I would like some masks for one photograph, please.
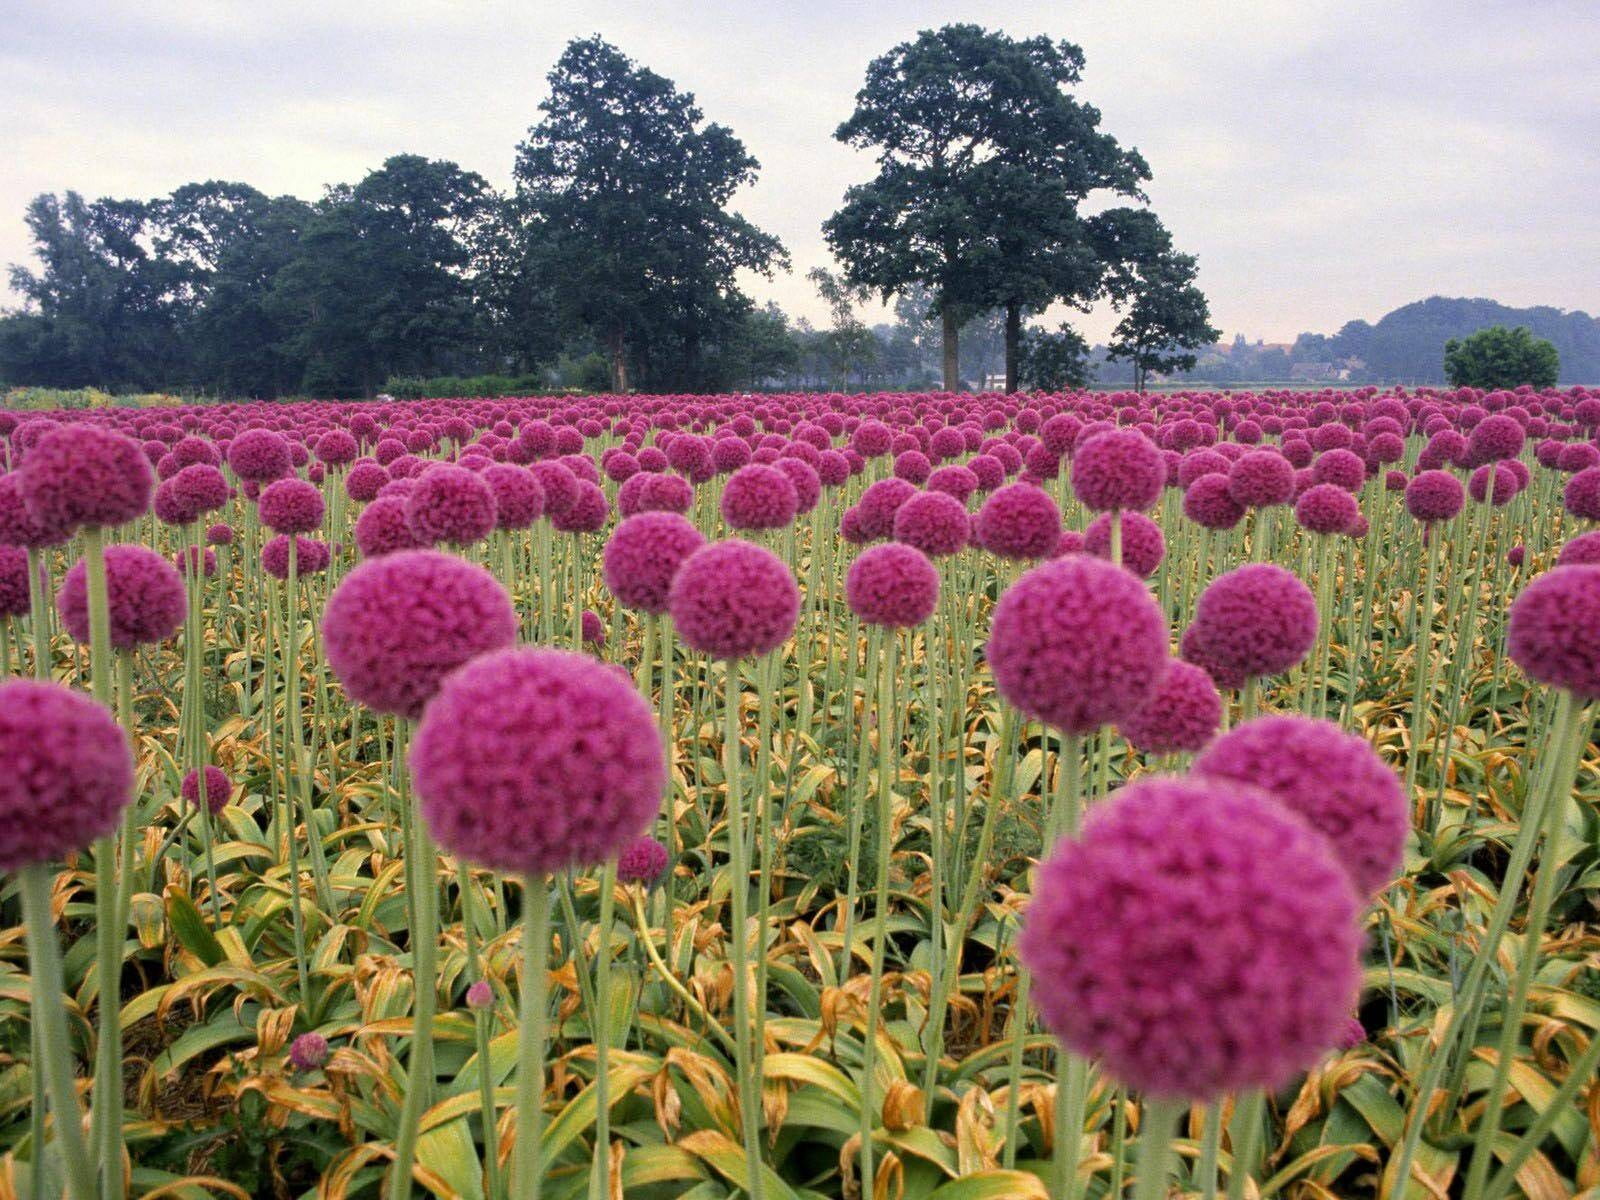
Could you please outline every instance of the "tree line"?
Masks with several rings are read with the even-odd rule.
[[[707,119],[693,96],[596,36],[570,42],[548,76],[549,94],[516,154],[508,192],[455,163],[404,154],[310,202],[226,180],[191,183],[150,201],[41,194],[25,212],[37,265],[10,269],[22,306],[0,318],[0,379],[7,383],[189,391],[233,396],[368,395],[395,381],[494,376],[514,385],[681,392],[787,386],[960,385],[997,367],[1007,386],[1064,387],[1087,380],[1089,348],[1072,328],[1031,329],[1028,322],[1056,304],[1084,309],[1106,300],[1121,316],[1106,353],[1143,376],[1193,366],[1195,349],[1216,340],[1192,256],[1178,251],[1141,190],[1152,174],[1143,157],[1100,128],[1100,112],[1076,96],[1085,56],[1074,44],[954,25],[921,33],[874,60],[837,139],[875,153],[876,175],[852,188],[822,228],[839,268],[809,273],[832,316],[825,330],[754,303],[738,284],[741,271],[770,276],[791,266],[785,246],[732,208],[736,192],[755,181],[760,165],[730,128]],[[855,314],[871,296],[894,304],[895,322],[868,328]]]

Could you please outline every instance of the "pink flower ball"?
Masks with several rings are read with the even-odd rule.
[[[1200,754],[1193,763],[1194,772],[1258,787],[1295,812],[1326,837],[1360,895],[1371,895],[1390,882],[1401,868],[1410,821],[1402,783],[1366,740],[1344,732],[1333,722],[1286,714],[1257,717],[1226,733]]]
[[[1183,509],[1185,516],[1208,530],[1233,529],[1244,517],[1247,509],[1233,498],[1229,476],[1221,473],[1211,473],[1200,477],[1191,484],[1184,494]]]
[[[1118,723],[1118,730],[1133,747],[1145,753],[1159,755],[1198,751],[1208,743],[1220,726],[1223,709],[1221,697],[1211,677],[1203,668],[1181,660],[1169,661],[1164,677],[1153,693],[1138,710]]]
[[[413,537],[420,543],[430,545],[442,543],[466,546],[485,539],[496,527],[497,511],[494,495],[488,483],[469,469],[441,464],[421,475],[406,501],[406,518]]]
[[[31,609],[28,558],[26,550],[18,546],[0,544],[0,620],[27,615]]]
[[[321,462],[334,466],[341,466],[353,462],[359,454],[359,442],[348,432],[341,429],[335,429],[321,435],[315,443],[315,455]]]
[[[610,513],[610,506],[601,488],[596,484],[581,479],[571,503],[562,511],[551,515],[551,525],[557,531],[576,534],[598,532],[603,529]]]
[[[669,864],[669,853],[666,847],[654,838],[643,836],[636,839],[625,848],[618,857],[617,876],[619,881],[625,883],[639,883],[649,886],[655,884],[667,871]]]
[[[990,495],[978,512],[976,526],[977,540],[984,549],[1002,558],[1025,560],[1047,558],[1055,549],[1061,529],[1060,513],[1054,501],[1043,489],[1021,482],[1001,487]]]
[[[693,486],[680,476],[645,471],[634,476],[620,486],[618,494],[618,510],[625,517],[649,511],[659,511],[680,514],[687,512],[694,502]]]
[[[1569,479],[1563,492],[1563,504],[1568,513],[1582,520],[1600,521],[1600,466],[1582,469]],[[1500,491],[1497,480],[1496,492]]]
[[[321,490],[312,484],[296,478],[290,477],[273,481],[262,490],[258,506],[258,514],[263,524],[277,533],[294,534],[310,533],[321,526],[325,507]]]
[[[1432,523],[1452,519],[1461,511],[1466,499],[1464,487],[1455,476],[1442,469],[1425,470],[1415,476],[1405,488],[1405,503],[1407,510],[1414,519],[1424,523]]]
[[[1122,566],[1141,578],[1149,579],[1156,573],[1165,557],[1166,545],[1159,524],[1140,512],[1124,511],[1121,516]],[[1111,557],[1110,533],[1111,529],[1111,513],[1102,513],[1092,521],[1084,532],[1083,551],[1108,561]]]
[[[1080,555],[1051,560],[1026,572],[1000,597],[993,614],[987,655],[1000,694],[1023,714],[1064,732],[1082,734],[1121,720],[1138,710],[1158,687],[1168,664],[1168,632],[1165,618],[1144,584],[1128,571],[1096,558]]]
[[[213,546],[224,546],[232,544],[234,535],[231,526],[225,523],[216,523],[207,528],[206,535],[206,542]]]
[[[336,587],[323,616],[323,635],[329,664],[351,698],[376,711],[416,719],[433,695],[444,676],[478,655],[512,645],[519,625],[508,594],[487,570],[451,555],[420,549],[369,560],[353,569]]]
[[[926,485],[928,492],[941,492],[949,495],[964,505],[979,488],[978,476],[966,466],[951,465],[939,468],[931,473]]]
[[[1149,509],[1158,500],[1166,479],[1165,461],[1159,449],[1142,433],[1135,429],[1125,428],[1097,434],[1078,447],[1072,458],[1071,481],[1074,492],[1085,507],[1097,511]]]
[[[1280,1089],[1337,1045],[1360,988],[1359,900],[1321,835],[1264,793],[1214,779],[1157,777],[1128,784],[1088,816],[1081,838],[1063,841],[1041,868],[1018,946],[1045,1024],[1073,1051],[1101,1060],[1110,1076],[1145,1095],[1207,1101],[1232,1091]]]
[[[131,650],[138,646],[157,644],[175,635],[184,622],[188,599],[181,576],[170,560],[141,545],[112,545],[104,549],[111,645],[118,650]],[[90,638],[86,564],[81,558],[68,570],[57,595],[57,608],[64,626],[77,642],[88,643]]]
[[[777,467],[752,463],[736,470],[725,483],[720,500],[720,510],[725,521],[734,529],[747,530],[779,529],[793,523],[799,503],[798,494],[790,478]]]
[[[1501,507],[1510,502],[1520,489],[1518,478],[1507,462],[1498,461],[1478,467],[1468,479],[1468,493],[1474,501],[1490,504],[1495,507]],[[1597,481],[1600,481],[1600,472],[1597,472]]]
[[[1568,691],[1586,702],[1600,696],[1600,591],[1600,566],[1588,565],[1559,566],[1531,580],[1511,605],[1506,647],[1511,658],[1536,682]]]
[[[1351,493],[1359,492],[1363,487],[1366,476],[1365,464],[1359,455],[1347,449],[1334,449],[1323,453],[1312,466],[1313,478],[1317,484],[1332,485]]]
[[[890,478],[874,482],[866,488],[856,506],[859,516],[860,533],[867,542],[890,536],[898,509],[917,494],[917,489],[905,480]]]
[[[231,491],[220,470],[213,466],[197,463],[184,467],[156,489],[153,506],[155,514],[163,523],[180,526],[188,524],[226,504]]]
[[[101,528],[117,526],[134,520],[149,511],[156,475],[138,443],[120,434],[85,424],[73,424],[50,430],[28,452],[17,475],[19,492],[32,518],[43,529]]]
[[[669,610],[682,640],[690,647],[720,660],[760,655],[779,648],[793,631],[799,613],[800,593],[789,567],[771,551],[736,538],[708,544],[687,557],[675,575],[669,593]]]
[[[1285,672],[1304,659],[1314,643],[1319,620],[1312,592],[1290,572],[1273,564],[1251,563],[1223,574],[1209,584],[1198,600],[1194,622],[1196,646],[1228,673],[1260,678]]]
[[[1472,428],[1468,437],[1466,454],[1467,464],[1475,466],[1506,459],[1514,458],[1522,452],[1526,435],[1522,426],[1511,416],[1501,413],[1486,417]]]
[[[892,542],[867,549],[851,563],[847,573],[845,591],[848,605],[865,624],[892,628],[910,628],[926,621],[937,608],[940,580],[938,571],[921,551],[900,542]]]
[[[389,473],[375,462],[367,461],[352,466],[345,476],[345,488],[347,496],[352,500],[359,502],[366,502],[375,499],[384,485],[390,481]]]
[[[37,550],[61,544],[70,539],[73,530],[63,527],[48,526],[38,521],[29,511],[23,501],[18,475],[0,475],[0,544],[20,546]]]
[[[296,577],[302,579],[326,570],[331,562],[331,551],[326,542],[294,535]],[[261,550],[261,562],[264,570],[278,580],[287,581],[289,573],[290,535],[279,534],[269,540]]]
[[[579,480],[565,464],[547,459],[534,463],[529,469],[543,490],[545,498],[545,516],[553,521],[557,515],[563,513],[577,500]]]
[[[232,792],[232,786],[226,774],[218,766],[206,765],[203,773],[207,811],[214,816],[219,814],[227,804]],[[182,780],[180,790],[183,800],[192,805],[199,804],[202,774],[199,770],[190,770]]]
[[[1246,507],[1268,507],[1286,504],[1294,497],[1295,468],[1282,454],[1274,450],[1263,449],[1248,452],[1233,464],[1229,472],[1230,492],[1235,502]]]
[[[1556,566],[1579,565],[1600,565],[1600,531],[1592,531],[1575,536],[1562,547],[1557,558]]]
[[[1085,553],[1085,538],[1082,532],[1065,528],[1060,536],[1051,558],[1060,558],[1075,554]]]
[[[1310,533],[1317,535],[1351,533],[1361,515],[1356,499],[1349,491],[1333,483],[1318,483],[1307,489],[1296,501],[1294,512],[1297,522]]]
[[[134,792],[134,763],[125,733],[108,710],[83,695],[57,683],[18,679],[0,685],[0,802],[0,870],[12,871],[20,867],[57,860],[113,832]]]
[[[173,563],[185,577],[197,566],[204,578],[213,578],[216,574],[218,562],[215,550],[209,547],[196,547],[190,546],[176,552],[172,557]]]
[[[292,469],[292,460],[288,443],[279,433],[262,429],[252,429],[239,434],[228,444],[227,457],[229,466],[240,480],[259,483],[266,483],[288,475]]]
[[[497,526],[504,530],[528,529],[543,515],[545,504],[544,491],[534,476],[523,467],[508,463],[498,463],[484,469],[481,477],[488,486],[495,500]]]
[[[412,533],[407,517],[407,504],[403,498],[387,495],[369,503],[355,523],[354,534],[357,549],[363,558],[373,558],[406,550],[425,548]]]
[[[704,536],[685,518],[675,513],[647,512],[626,518],[613,531],[603,551],[602,572],[606,586],[624,607],[658,615],[666,611],[673,577],[686,559],[705,544]]]
[[[315,1032],[307,1032],[296,1037],[291,1044],[287,1056],[287,1062],[294,1071],[304,1072],[317,1070],[326,1064],[330,1054],[329,1045],[325,1037]]]
[[[822,480],[817,470],[808,462],[792,456],[784,456],[773,465],[787,476],[795,488],[797,499],[797,515],[809,514],[815,509],[821,498]]]
[[[475,659],[445,681],[420,723],[408,758],[422,815],[439,844],[458,856],[494,869],[533,876],[601,862],[624,851],[655,819],[667,778],[664,753],[653,710],[622,672],[582,655],[553,649],[506,649]]]
[[[605,626],[598,614],[591,610],[586,609],[580,614],[581,640],[588,645],[599,647],[604,645],[606,636]]]
[[[893,527],[894,540],[913,547],[931,557],[943,557],[958,553],[966,547],[970,532],[969,516],[962,502],[951,495],[941,492],[929,491],[920,493],[905,501],[896,512]]]

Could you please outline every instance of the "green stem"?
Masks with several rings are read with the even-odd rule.
[[[1185,1101],[1166,1099],[1147,1099],[1141,1124],[1137,1179],[1135,1185],[1135,1200],[1160,1200],[1167,1195],[1167,1175],[1172,1156],[1172,1141],[1179,1122],[1187,1107]]]
[[[597,1104],[594,1180],[603,1186],[610,1178],[610,1103],[609,1072],[611,1033],[611,939],[616,881],[616,861],[614,857],[607,861],[602,871],[596,969],[595,1006],[591,1018],[591,1035],[596,1048],[596,1070],[595,1081]]]
[[[1265,1094],[1257,1089],[1238,1099],[1231,1127],[1233,1150],[1227,1190],[1227,1200],[1244,1200],[1246,1182],[1256,1169],[1266,1108]]]
[[[893,686],[899,640],[898,632],[890,628],[883,631],[883,652],[878,666],[876,710],[878,743],[877,762],[876,816],[879,851],[875,882],[874,938],[862,1060],[861,1153],[861,1178],[864,1191],[870,1191],[873,1178],[873,1128],[882,1104],[876,1081],[876,1049],[882,1003],[881,992],[888,932],[889,875],[893,850],[892,821],[895,720]]]
[[[522,976],[517,1046],[518,1066],[516,1125],[513,1167],[513,1194],[520,1200],[540,1200],[543,1178],[541,1151],[545,1073],[545,1031],[548,1003],[549,881],[541,876],[527,876],[524,881],[524,926],[522,934]]]
[[[748,950],[748,902],[749,866],[746,858],[740,780],[741,687],[735,662],[724,662],[724,772],[726,784],[727,830],[731,862],[731,948],[733,952],[736,1066],[741,1114],[741,1130],[748,1171],[747,1189],[753,1200],[760,1200],[764,1193],[760,1139],[760,1097],[750,1084],[752,1060]]]

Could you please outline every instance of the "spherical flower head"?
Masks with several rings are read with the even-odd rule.
[[[1165,462],[1159,448],[1137,429],[1125,428],[1097,434],[1079,446],[1072,458],[1071,481],[1074,492],[1085,506],[1096,511],[1148,509],[1158,500],[1166,479]]]
[[[412,533],[408,519],[406,501],[400,497],[388,496],[373,500],[362,512],[355,524],[354,533],[357,549],[363,558],[373,558],[406,550],[426,548]]]
[[[545,498],[545,515],[553,520],[558,515],[566,511],[577,499],[579,480],[569,467],[557,461],[546,459],[534,463],[529,469],[543,490]]]
[[[1351,493],[1360,492],[1366,477],[1365,464],[1360,456],[1347,449],[1335,449],[1323,453],[1312,466],[1313,478],[1317,484],[1329,484]]]
[[[965,465],[978,481],[977,491],[988,493],[1003,485],[1006,475],[1004,466],[998,458],[988,453],[979,453],[969,460]]]
[[[753,463],[739,468],[726,480],[720,501],[720,510],[725,521],[734,529],[762,530],[784,528],[794,520],[799,503],[798,494],[790,478],[776,467]]]
[[[901,506],[917,494],[917,489],[907,481],[895,477],[877,481],[867,487],[855,507],[859,513],[859,524],[864,540],[869,541],[887,537],[892,533],[895,516]]]
[[[1559,552],[1556,566],[1578,565],[1600,565],[1600,531],[1591,531],[1576,536],[1566,543]]]
[[[1510,547],[1506,553],[1506,561],[1512,568],[1521,568],[1526,562],[1526,548],[1523,544],[1519,543]]]
[[[680,636],[687,645],[716,659],[730,660],[764,654],[779,647],[792,633],[799,613],[800,593],[790,569],[780,558],[762,547],[735,538],[707,544],[684,560],[670,586],[668,607]]]
[[[214,816],[222,811],[231,795],[232,786],[226,774],[218,766],[206,765],[203,772],[196,770],[189,771],[182,780],[180,791],[184,801],[191,805],[199,804],[202,776],[204,781],[206,807],[209,813]]]
[[[1410,823],[1402,782],[1365,739],[1345,732],[1332,722],[1291,714],[1261,716],[1237,726],[1207,747],[1193,762],[1194,772],[1257,787],[1299,815],[1327,838],[1360,895],[1372,895],[1391,881],[1400,870]]]
[[[1404,497],[1407,510],[1413,518],[1421,522],[1430,523],[1452,519],[1460,512],[1465,503],[1465,490],[1459,479],[1442,468],[1421,471],[1407,484]]]
[[[1025,715],[1066,733],[1082,734],[1126,718],[1146,703],[1160,682],[1168,663],[1168,633],[1165,618],[1144,584],[1128,571],[1092,556],[1079,555],[1051,560],[1026,572],[1001,596],[994,611],[986,654],[1002,697]]]
[[[787,454],[772,465],[788,477],[795,490],[797,498],[797,515],[809,514],[815,509],[821,498],[822,482],[819,472],[806,460]]]
[[[172,561],[182,575],[187,577],[196,567],[204,578],[213,578],[217,572],[218,563],[216,551],[209,547],[197,547],[192,546],[181,549],[172,556]]]
[[[1349,491],[1333,483],[1318,483],[1309,488],[1297,499],[1294,510],[1296,521],[1309,532],[1316,535],[1331,535],[1351,532],[1361,515],[1356,499]]]
[[[497,463],[484,469],[481,476],[494,496],[497,526],[504,530],[528,529],[543,515],[545,504],[544,492],[536,478],[525,468],[509,463]]]
[[[625,517],[644,512],[655,511],[685,514],[694,503],[694,487],[681,476],[646,471],[633,477],[621,486],[618,493],[618,510]]]
[[[113,833],[133,793],[134,765],[126,736],[109,711],[82,694],[55,683],[20,679],[0,684],[0,830],[0,871],[48,862],[89,846],[95,839]]]
[[[64,543],[70,539],[72,531],[68,528],[47,526],[37,521],[24,504],[17,474],[0,475],[0,544],[20,546],[37,550]]]
[[[926,485],[928,491],[946,493],[964,505],[979,488],[978,476],[966,466],[951,465],[941,467],[931,473]]]
[[[154,495],[153,510],[158,519],[167,524],[178,526],[186,525],[223,506],[229,497],[229,488],[225,478],[216,467],[198,463],[184,467],[157,488]]]
[[[1127,511],[1120,514],[1122,566],[1146,580],[1156,573],[1165,557],[1166,549],[1164,537],[1158,524],[1142,513]],[[1084,532],[1083,550],[1087,553],[1107,560],[1111,559],[1111,513],[1102,513],[1092,521]]]
[[[339,429],[329,431],[317,439],[314,449],[316,457],[322,462],[331,466],[341,466],[353,462],[359,453],[359,444],[354,436],[345,430]]]
[[[182,579],[174,565],[160,554],[141,545],[112,545],[104,550],[111,644],[116,650],[130,650],[142,645],[153,645],[174,636],[183,623],[188,600]],[[57,595],[57,607],[64,626],[78,642],[89,643],[90,631],[86,566],[82,558],[67,571]]]
[[[1557,459],[1554,465],[1563,472],[1571,474],[1600,465],[1600,448],[1593,443],[1583,442],[1563,445],[1557,444]]]
[[[1223,708],[1219,692],[1211,677],[1203,668],[1181,660],[1168,662],[1165,674],[1155,691],[1137,711],[1118,722],[1118,730],[1133,747],[1147,754],[1160,755],[1198,751],[1208,743],[1220,726]]]
[[[439,465],[420,476],[406,502],[406,517],[413,537],[420,543],[428,545],[447,543],[463,546],[470,545],[487,537],[496,528],[497,510],[494,495],[488,483],[472,471],[457,466]]]
[[[1337,1044],[1360,987],[1359,900],[1323,837],[1272,799],[1255,789],[1213,779],[1156,777],[1128,784],[1090,814],[1079,839],[1063,841],[1040,869],[1018,951],[1035,981],[1033,992],[1045,1024],[1074,1052],[1099,1059],[1112,1078],[1149,1096],[1207,1101],[1229,1092],[1282,1088]]]
[[[652,837],[641,836],[628,845],[619,855],[617,867],[617,878],[624,883],[639,883],[649,887],[658,882],[667,870],[669,863],[669,852],[663,844]]]
[[[0,544],[0,621],[29,614],[30,608],[30,589],[27,551],[18,546]]]
[[[331,553],[327,543],[293,534],[293,544],[295,551],[295,570],[298,579],[325,571],[331,562]],[[289,576],[291,535],[279,534],[270,539],[263,547],[260,556],[263,569],[270,575],[281,581],[286,581]]]
[[[1510,502],[1521,488],[1520,480],[1508,461],[1497,461],[1481,466],[1474,470],[1468,481],[1468,493],[1474,501],[1490,504],[1495,507],[1501,507]]]
[[[584,609],[580,616],[581,638],[586,645],[602,647],[606,639],[606,632],[604,624],[599,615],[592,610]]]
[[[414,719],[420,715],[445,675],[478,655],[512,645],[519,626],[509,595],[487,570],[454,556],[429,550],[414,550],[367,560],[347,574],[330,597],[323,617],[323,635],[328,661],[349,695],[372,710]]]
[[[840,486],[848,479],[851,473],[850,462],[846,455],[836,450],[829,449],[821,452],[815,468],[820,482],[824,487],[833,488]]]
[[[258,505],[258,514],[263,525],[277,533],[292,534],[310,533],[321,526],[325,507],[321,490],[312,484],[294,477],[278,479],[266,486],[261,493]]]
[[[861,423],[851,436],[850,446],[865,459],[870,459],[889,453],[893,443],[893,434],[887,426],[878,421],[870,420]]]
[[[233,544],[234,534],[232,527],[226,523],[217,523],[210,526],[206,531],[206,542],[213,546],[224,546]]]
[[[1186,517],[1209,530],[1233,529],[1244,517],[1247,509],[1233,498],[1229,475],[1221,473],[1210,473],[1197,478],[1184,493],[1183,510]]]
[[[292,471],[292,459],[288,442],[277,432],[261,429],[243,431],[230,442],[227,453],[228,464],[239,479],[259,483],[265,483],[287,476]]]
[[[1600,696],[1600,611],[1600,566],[1590,565],[1561,565],[1532,580],[1515,599],[1510,610],[1507,644],[1509,656],[1536,682],[1568,691],[1585,702]]]
[[[1292,573],[1274,564],[1252,563],[1223,574],[1209,584],[1198,601],[1194,623],[1201,630],[1196,636],[1208,655],[1224,669],[1248,677],[1263,677],[1285,672],[1304,659],[1315,641],[1319,618],[1312,592]]]
[[[847,602],[863,623],[890,628],[910,628],[925,622],[937,608],[940,580],[938,571],[921,551],[901,542],[892,542],[867,549],[851,563],[847,573],[845,590]]]
[[[1476,466],[1518,456],[1524,447],[1526,435],[1522,425],[1513,417],[1500,413],[1486,417],[1473,427],[1467,439],[1466,457],[1468,465]]]
[[[893,534],[896,541],[913,547],[931,557],[943,557],[957,553],[966,547],[970,532],[969,516],[962,502],[953,496],[942,492],[928,491],[912,496],[900,506],[894,517]]]
[[[1180,639],[1179,652],[1182,660],[1204,669],[1219,689],[1238,690],[1244,686],[1247,677],[1241,672],[1219,661],[1210,651],[1204,640],[1204,629],[1191,623],[1184,631]]]
[[[1246,507],[1267,507],[1287,504],[1294,496],[1295,468],[1280,452],[1265,449],[1251,451],[1239,458],[1229,470],[1230,493],[1237,503]]]
[[[1031,484],[1019,482],[1001,487],[990,495],[979,511],[976,524],[977,540],[984,549],[1002,558],[1026,560],[1047,558],[1054,551],[1061,531],[1060,514],[1054,500],[1042,489]]]
[[[1569,479],[1563,492],[1563,504],[1569,514],[1583,520],[1600,521],[1600,466],[1582,469]]]
[[[120,434],[82,423],[50,429],[29,451],[16,475],[20,495],[32,519],[43,529],[103,528],[120,525],[138,518],[149,510],[156,481],[153,469],[138,443]]]
[[[296,1037],[291,1044],[287,1057],[288,1064],[294,1071],[307,1072],[319,1069],[326,1063],[329,1057],[329,1045],[325,1037],[315,1032],[307,1032]]]
[[[1075,554],[1085,553],[1085,537],[1082,532],[1065,528],[1060,536],[1051,558],[1060,558]]]
[[[581,654],[544,649],[514,649],[485,654],[446,679],[419,726],[408,758],[422,814],[439,845],[467,860],[502,871],[539,875],[575,866],[592,866],[620,853],[645,831],[657,814],[666,779],[664,753],[653,710],[622,672]]]
[[[487,1011],[494,1006],[494,993],[491,985],[486,979],[481,979],[469,984],[465,994],[465,1002],[468,1009],[477,1012]]]
[[[926,482],[932,470],[932,465],[926,454],[919,449],[907,449],[896,456],[893,466],[893,476],[919,486]]]
[[[607,587],[622,605],[628,608],[658,615],[667,611],[669,593],[674,575],[685,560],[706,543],[703,535],[685,518],[675,513],[647,512],[625,518],[613,531],[602,553],[602,574]]]
[[[352,466],[345,476],[344,484],[347,496],[352,500],[359,502],[366,502],[375,499],[384,485],[390,481],[389,473],[383,467],[372,461],[365,461]]]
[[[550,515],[552,527],[558,531],[577,534],[598,532],[603,529],[610,513],[610,505],[599,485],[580,479],[574,498],[564,511]]]

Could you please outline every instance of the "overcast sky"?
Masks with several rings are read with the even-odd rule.
[[[198,179],[230,179],[313,199],[329,181],[352,181],[397,151],[451,159],[505,187],[517,144],[536,117],[547,71],[568,39],[597,32],[697,96],[708,117],[731,126],[763,164],[759,180],[734,206],[783,240],[793,256],[793,274],[751,284],[752,293],[821,322],[826,314],[803,275],[829,259],[819,229],[848,185],[872,174],[871,158],[833,141],[870,59],[923,28],[960,20],[1077,41],[1088,57],[1079,96],[1102,109],[1105,129],[1142,151],[1155,172],[1149,198],[1183,249],[1197,254],[1215,325],[1271,341],[1323,330],[1438,292],[1600,312],[1600,5],[1593,0],[1427,2],[1016,0],[1004,5],[903,0],[695,0],[681,4],[618,0],[412,0],[288,2],[0,0],[0,265],[28,259],[24,204],[42,190],[146,198]],[[1079,326],[1101,337],[1110,323],[1098,313]]]

